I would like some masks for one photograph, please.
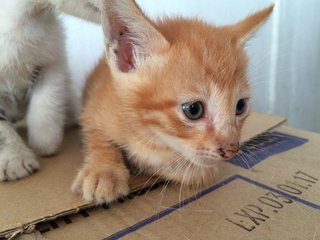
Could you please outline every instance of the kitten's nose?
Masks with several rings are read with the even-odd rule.
[[[225,159],[229,159],[235,155],[239,150],[240,146],[239,147],[239,143],[233,143],[226,146],[222,147],[221,147],[217,150],[218,154],[223,158]]]

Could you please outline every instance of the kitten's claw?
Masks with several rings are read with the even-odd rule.
[[[35,172],[39,167],[35,154],[30,150],[30,149],[26,148],[21,151],[17,151],[16,149],[8,149],[5,151],[0,153],[0,181],[6,181],[17,180],[28,176]]]
[[[129,179],[129,172],[125,167],[121,168],[112,169],[100,168],[94,168],[89,166],[85,166],[78,174],[72,186],[72,191],[76,192],[81,194],[85,200],[98,203],[98,204],[109,203],[114,201],[121,197],[128,195],[129,191],[129,187],[128,183]]]

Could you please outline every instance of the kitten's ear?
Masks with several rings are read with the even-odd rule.
[[[155,55],[160,54],[167,50],[169,48],[169,44],[162,34],[155,29],[147,18],[133,0],[102,0],[102,23],[105,39],[105,43],[107,58],[110,64],[115,65],[120,72],[128,72],[137,68],[144,63],[146,59]]]
[[[272,6],[271,6],[251,15],[236,24],[232,26],[231,27],[232,32],[234,33],[237,39],[240,43],[244,43],[267,19],[273,10],[274,6],[273,4]]]

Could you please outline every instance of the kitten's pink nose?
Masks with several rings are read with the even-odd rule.
[[[227,160],[228,159],[229,159],[235,155],[239,150],[240,146],[239,143],[234,143],[227,145],[223,147],[220,147],[217,151],[219,155],[223,158]]]

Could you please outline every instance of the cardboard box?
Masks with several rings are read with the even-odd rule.
[[[320,161],[318,161],[320,138],[317,134],[282,128],[276,131],[251,138],[282,123],[285,118],[253,113],[248,120],[243,132],[243,140],[253,139],[246,143],[242,153],[236,158],[229,162],[222,163],[219,177],[217,183],[207,188],[194,190],[180,188],[180,186],[166,183],[146,185],[141,191],[137,190],[145,184],[146,180],[141,178],[131,186],[134,192],[127,198],[109,206],[93,207],[69,191],[70,185],[81,163],[79,135],[76,131],[68,134],[61,154],[53,158],[41,160],[42,168],[36,175],[18,182],[0,184],[0,199],[2,203],[0,210],[0,236],[14,236],[23,232],[34,232],[20,237],[22,239],[159,239],[320,239]]]

